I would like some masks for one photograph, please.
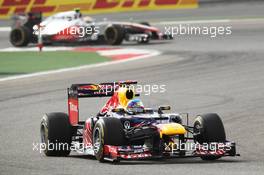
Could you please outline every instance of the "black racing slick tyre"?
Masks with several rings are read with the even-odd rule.
[[[100,162],[104,162],[104,145],[110,145],[117,146],[121,146],[126,144],[125,136],[124,132],[123,127],[120,120],[116,118],[109,117],[107,118],[102,118],[97,121],[94,127],[93,132],[93,146],[96,159],[100,161]]]
[[[110,45],[120,45],[122,42],[124,38],[124,29],[119,25],[114,25],[107,27],[104,34],[106,42]]]
[[[226,136],[224,126],[221,119],[217,114],[213,113],[208,113],[210,114],[206,114],[197,116],[194,122],[194,138],[195,142],[197,142],[201,144],[206,143],[210,143],[215,142],[224,143],[226,140]],[[212,155],[208,156],[202,156],[201,159],[206,160],[214,160],[220,158],[220,156],[217,156]]]
[[[18,47],[27,46],[30,40],[31,35],[30,31],[27,27],[23,26],[18,27],[13,29],[12,30],[10,34],[10,41],[13,46]]]
[[[63,113],[49,113],[44,115],[41,121],[41,126],[40,130],[41,134],[41,139],[42,145],[43,143],[45,147],[44,152],[46,156],[67,156],[69,155],[71,150],[70,150],[72,139],[72,128],[67,114]]]

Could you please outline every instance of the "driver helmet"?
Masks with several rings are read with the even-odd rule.
[[[126,108],[127,112],[132,114],[143,113],[144,111],[144,106],[141,100],[137,99],[132,99],[134,100],[130,100],[128,103]]]
[[[87,23],[91,23],[95,20],[93,18],[89,16],[85,16],[84,18],[83,16],[83,21],[85,21]]]

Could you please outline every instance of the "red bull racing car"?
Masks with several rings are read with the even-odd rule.
[[[80,11],[78,10],[57,13],[47,18],[42,21],[42,17],[41,13],[17,14],[13,16],[13,23],[10,35],[10,40],[11,44],[17,47],[28,45],[30,43],[36,43],[41,42],[44,44],[64,43],[87,44],[94,43],[101,44],[120,45],[124,41],[134,41],[140,43],[147,43],[151,40],[168,40],[172,39],[172,35],[162,33],[158,28],[150,26],[150,24],[146,22],[136,23],[132,22],[104,21],[94,21],[90,16],[83,17]]]
[[[129,160],[134,159],[163,158],[200,157],[204,160],[214,160],[226,156],[237,156],[235,143],[227,140],[223,124],[219,116],[214,113],[199,115],[195,118],[193,125],[189,125],[189,119],[188,114],[170,113],[165,111],[170,110],[170,106],[161,106],[157,109],[148,108],[144,107],[142,102],[138,98],[139,94],[135,93],[132,87],[138,82],[135,81],[123,81],[97,84],[73,84],[68,90],[68,114],[62,113],[48,113],[43,116],[40,127],[42,144],[45,144],[44,151],[45,155],[50,156],[68,156],[72,150],[84,155],[91,155],[101,162],[108,161],[117,162],[123,159]],[[93,97],[110,97],[102,109],[98,112],[97,116],[88,118],[84,121],[79,121],[79,98],[91,98]],[[183,117],[186,117],[186,125],[183,121]]]

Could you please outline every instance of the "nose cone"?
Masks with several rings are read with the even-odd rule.
[[[163,135],[167,135],[169,136],[174,135],[185,134],[186,132],[185,128],[180,124],[176,123],[168,123],[164,124],[158,124],[157,127],[159,128],[161,139]]]

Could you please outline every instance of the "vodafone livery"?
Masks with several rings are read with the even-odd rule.
[[[237,156],[235,143],[227,140],[223,124],[219,116],[214,113],[205,114],[196,116],[193,125],[189,125],[189,119],[188,114],[170,113],[165,111],[170,110],[170,106],[161,106],[156,109],[145,107],[139,98],[139,94],[135,93],[132,87],[138,82],[134,81],[122,81],[117,82],[94,84],[73,84],[68,90],[68,114],[58,112],[54,113],[48,113],[43,116],[40,127],[42,144],[46,144],[44,152],[47,156],[68,156],[72,150],[84,155],[91,155],[101,162],[108,161],[117,162],[124,159],[168,158],[191,157],[200,157],[204,160],[214,160],[226,156]],[[93,97],[108,97],[109,99],[95,117],[90,117],[83,121],[79,121],[79,98],[91,98]],[[186,123],[183,122],[183,117],[186,117]]]
[[[20,14],[14,15],[12,29],[10,35],[10,42],[15,46],[25,46],[31,43],[36,43],[40,42],[44,44],[64,43],[88,44],[92,43],[116,45],[120,45],[124,41],[132,41],[140,43],[147,43],[151,40],[167,40],[172,39],[172,36],[160,32],[158,28],[150,26],[150,24],[146,22],[137,23],[129,22],[103,21],[94,21],[91,17],[87,16],[83,17],[79,10],[71,11],[61,12],[47,18],[42,21],[42,17],[41,13],[36,13]]]

